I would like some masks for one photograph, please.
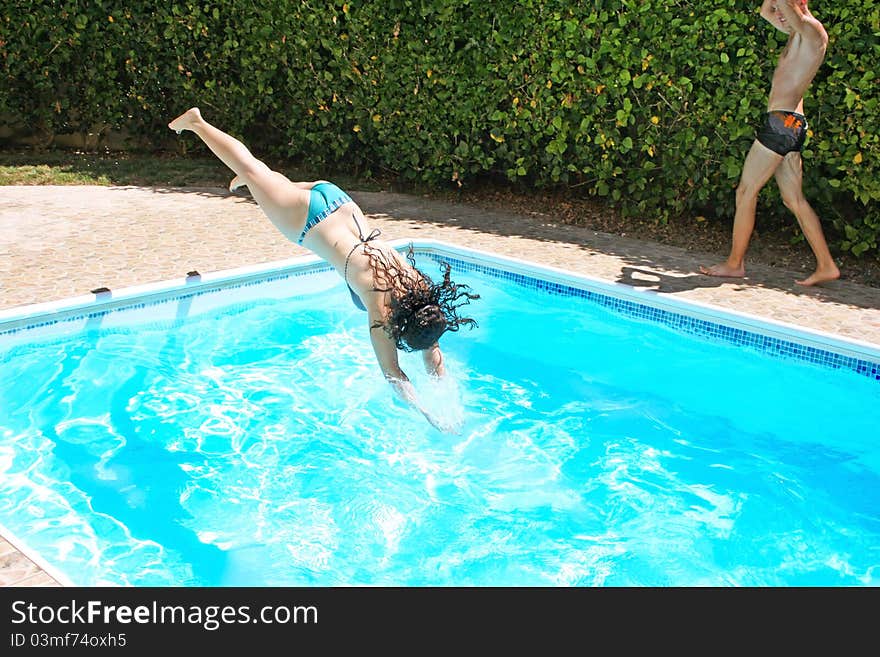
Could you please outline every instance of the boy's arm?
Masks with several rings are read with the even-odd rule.
[[[785,0],[764,0],[760,12],[761,17],[766,20],[777,29],[786,33],[790,33],[791,29],[782,22],[780,20],[776,12],[777,2],[785,2]]]
[[[827,33],[822,25],[805,7],[801,0],[778,0],[778,11],[783,15],[791,31],[798,33],[803,39],[811,41],[821,46],[826,46],[828,39]]]

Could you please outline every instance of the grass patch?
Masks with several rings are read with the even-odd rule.
[[[79,151],[53,150],[44,152],[30,151],[0,151],[0,185],[83,185],[181,187],[226,187],[233,176],[232,172],[216,158],[210,157],[161,154],[140,154],[117,152],[92,153]],[[293,166],[273,164],[273,168],[282,172],[293,180],[304,181],[329,178],[344,188],[349,187],[365,191],[374,191],[384,188],[377,180],[362,180],[345,174],[333,175],[308,173]]]
[[[0,185],[88,185],[197,186],[225,186],[231,177],[228,170],[216,160],[130,154],[126,153],[86,153],[78,151],[49,151],[45,152],[0,152]]]

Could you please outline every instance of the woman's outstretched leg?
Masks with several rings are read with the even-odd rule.
[[[296,204],[296,185],[280,173],[274,171],[254,156],[242,142],[205,121],[197,107],[193,107],[170,122],[168,126],[179,133],[186,129],[194,132],[224,164],[236,174],[229,186],[231,191],[243,185],[248,186],[250,193],[270,219],[285,233],[290,221],[290,208]]]
[[[204,120],[198,108],[194,106],[168,124],[169,128],[176,130],[179,134],[184,130],[189,130],[195,133],[226,166],[236,173],[236,178],[247,179],[250,173],[269,171],[268,167],[254,156],[244,144],[230,135],[218,129]],[[246,184],[239,180],[239,184]]]

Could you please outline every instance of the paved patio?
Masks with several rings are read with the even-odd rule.
[[[305,255],[307,251],[285,240],[250,199],[216,188],[179,189],[83,186],[0,186],[0,309],[86,294],[101,285],[112,289],[179,278],[194,269],[204,273]],[[388,193],[351,191],[369,219],[389,239],[434,239],[552,266],[610,281],[651,289],[674,298],[709,304],[880,346],[880,290],[839,280],[816,288],[801,288],[793,282],[804,274],[751,264],[747,279],[718,279],[698,274],[698,264],[714,264],[723,254],[693,253],[677,248],[598,233],[587,228],[556,224],[552,212],[542,215],[520,215],[489,212],[468,205],[443,203],[416,196]],[[54,585],[58,583],[8,542],[0,538],[0,586]]]

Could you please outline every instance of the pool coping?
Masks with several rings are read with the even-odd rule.
[[[71,587],[76,586],[71,579],[58,568],[41,557],[37,551],[32,549],[13,532],[0,522],[0,536],[22,555],[61,586],[66,587]]]

